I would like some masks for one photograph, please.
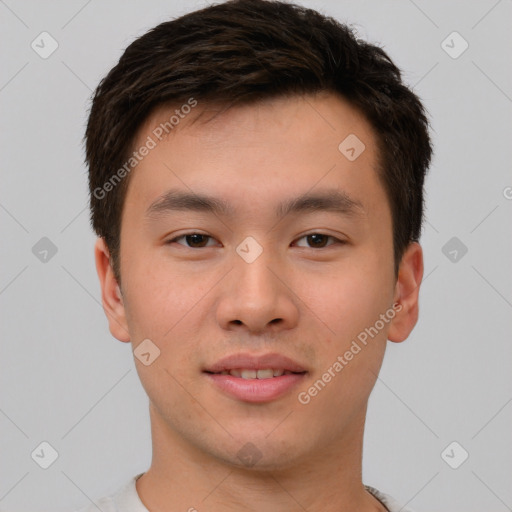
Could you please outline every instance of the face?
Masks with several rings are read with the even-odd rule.
[[[122,216],[121,247],[122,297],[114,294],[115,283],[108,264],[108,253],[100,239],[96,248],[97,264],[112,335],[137,347],[145,340],[146,364],[135,358],[137,370],[150,400],[154,433],[230,464],[240,465],[257,459],[259,468],[284,468],[344,445],[363,425],[367,401],[381,365],[387,339],[405,340],[417,318],[417,290],[422,274],[421,249],[414,243],[404,257],[398,282],[393,271],[392,220],[388,201],[377,174],[378,157],[375,137],[369,124],[350,104],[332,94],[271,100],[257,105],[232,108],[206,123],[190,121],[203,109],[201,103],[167,137],[160,139],[133,171]],[[159,125],[169,119],[169,110],[159,110],[141,128],[135,146],[140,148]]]

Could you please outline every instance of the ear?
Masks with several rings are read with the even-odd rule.
[[[419,293],[421,281],[423,277],[423,254],[421,246],[416,242],[412,242],[405,251],[400,264],[398,277],[395,289],[395,297],[394,301],[396,314],[391,322],[388,334],[388,340],[395,342],[401,342],[407,339],[417,322],[419,310],[418,303]]]
[[[122,294],[114,275],[110,261],[110,255],[104,239],[98,238],[95,245],[95,257],[96,267],[101,287],[103,308],[109,323],[109,329],[112,335],[120,341],[129,343],[130,339],[126,318],[125,308],[123,302]]]

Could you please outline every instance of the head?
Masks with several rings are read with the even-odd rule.
[[[233,463],[242,438],[257,445],[270,466],[290,463],[291,447],[298,458],[361,425],[367,400],[382,362],[386,340],[403,341],[416,323],[418,290],[423,270],[419,241],[423,217],[423,182],[432,155],[427,119],[419,98],[402,83],[400,71],[381,48],[359,40],[350,28],[312,10],[290,4],[260,0],[236,0],[206,8],[159,25],[132,43],[95,91],[86,134],[86,156],[89,169],[92,225],[98,236],[96,260],[112,335],[137,347],[146,338],[161,352],[148,367],[137,360],[139,374],[153,406],[153,419],[188,443]],[[258,354],[277,352],[299,362],[304,371],[293,393],[259,404],[231,398],[210,383],[210,370],[221,357],[239,352]],[[198,405],[214,403],[225,429],[212,428],[212,417]],[[289,409],[297,412],[271,437],[264,436]],[[332,366],[349,350],[353,355],[340,371]],[[332,408],[344,412],[332,420]]]

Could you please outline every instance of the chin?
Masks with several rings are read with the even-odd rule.
[[[263,472],[284,470],[292,468],[296,465],[301,454],[297,452],[297,447],[301,447],[301,453],[303,453],[305,448],[303,440],[296,440],[288,436],[283,438],[283,433],[278,437],[277,432],[273,433],[268,436],[265,432],[271,432],[271,428],[264,431],[261,430],[253,435],[247,431],[240,435],[234,435],[233,439],[224,444],[225,451],[219,452],[219,444],[215,442],[215,447],[212,454],[226,463],[239,469],[246,469],[252,472]]]

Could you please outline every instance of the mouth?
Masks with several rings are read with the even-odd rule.
[[[235,354],[221,360],[202,371],[221,392],[239,401],[257,403],[268,402],[282,397],[303,380],[308,372],[303,366],[289,358],[278,354],[267,354],[259,356],[255,356],[248,354]]]
[[[205,372],[214,375],[231,375],[231,376],[248,380],[254,379],[258,379],[262,380],[276,377],[280,377],[284,375],[299,374],[307,373],[305,371],[301,372],[293,372],[289,370],[279,369],[244,369],[238,368],[236,369],[224,370],[220,372]]]

